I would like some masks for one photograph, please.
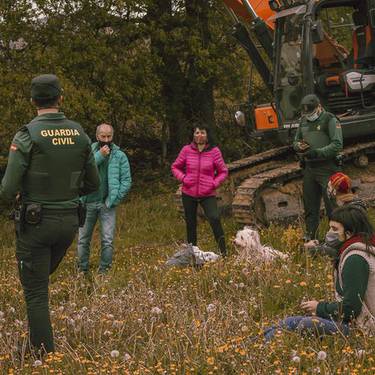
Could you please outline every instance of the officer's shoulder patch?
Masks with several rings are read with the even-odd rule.
[[[24,125],[18,129],[18,132],[28,132],[28,130],[27,125]]]
[[[10,146],[10,151],[14,152],[17,151],[18,147],[15,143],[12,143]]]

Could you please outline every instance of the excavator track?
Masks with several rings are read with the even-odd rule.
[[[254,224],[259,223],[268,225],[271,221],[279,221],[299,216],[303,211],[301,192],[301,182],[288,185],[288,182],[300,179],[302,175],[302,170],[298,162],[289,162],[285,161],[283,165],[279,165],[272,169],[252,175],[245,179],[238,187],[233,200],[232,207],[232,212],[238,223],[245,224]],[[375,152],[375,142],[362,143],[346,147],[343,152],[344,163],[351,161],[362,161],[363,165],[368,161],[367,156]],[[373,205],[375,198],[375,179],[370,177],[360,182],[358,188],[358,192],[362,199]]]

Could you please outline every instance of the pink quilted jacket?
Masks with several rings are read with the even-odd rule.
[[[202,197],[215,196],[216,192],[215,191],[226,178],[228,174],[228,170],[226,166],[221,153],[218,147],[209,148],[208,146],[200,153],[195,143],[192,143],[183,147],[171,168],[173,174],[182,184],[182,192],[193,197]]]

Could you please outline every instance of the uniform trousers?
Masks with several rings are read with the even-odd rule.
[[[37,349],[41,349],[47,352],[53,352],[55,348],[49,310],[49,297],[48,293],[49,283],[49,276],[55,271],[65,255],[67,250],[73,241],[78,229],[78,220],[77,209],[56,210],[48,209],[43,209],[41,222],[36,225],[25,224],[21,232],[17,233],[16,250],[20,279],[23,288],[29,325],[30,339],[32,346]]]
[[[303,197],[305,217],[306,235],[309,239],[313,239],[317,238],[317,232],[319,224],[321,199],[323,198],[327,216],[330,217],[333,209],[333,206],[327,194],[327,187],[330,176],[338,171],[336,164],[332,161],[328,161],[323,164],[307,164],[304,169],[303,176]]]
[[[197,245],[197,212],[198,204],[200,204],[203,209],[212,229],[216,241],[220,250],[221,254],[225,256],[227,252],[226,248],[224,232],[221,224],[216,197],[212,196],[200,198],[192,197],[183,193],[182,196],[182,201],[184,209],[187,235],[187,242],[195,246]]]

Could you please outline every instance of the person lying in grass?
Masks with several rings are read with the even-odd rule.
[[[272,340],[277,331],[282,329],[304,333],[311,333],[319,336],[336,334],[340,333],[346,336],[349,334],[349,327],[359,328],[369,333],[375,333],[375,239],[374,230],[364,210],[352,205],[337,208],[333,213],[329,225],[328,235],[336,239],[337,259],[334,266],[336,297],[336,301],[303,301],[300,306],[308,315],[294,316],[288,317],[263,332],[266,341]]]

